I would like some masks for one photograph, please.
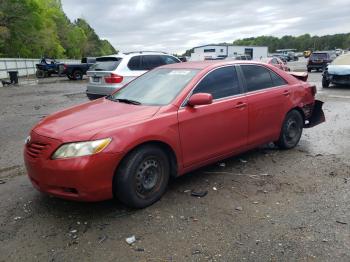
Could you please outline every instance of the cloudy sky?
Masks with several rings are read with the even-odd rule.
[[[265,35],[281,36],[286,35],[298,35],[307,33],[320,35],[350,32],[350,0],[334,0],[330,1],[324,0],[267,0],[263,1],[251,0],[158,0],[62,0],[63,8],[65,12],[71,20],[81,17],[87,20],[101,38],[109,40],[115,48],[122,51],[145,50],[160,50],[170,52],[180,53],[192,47],[208,43],[231,42],[236,39],[254,36]]]

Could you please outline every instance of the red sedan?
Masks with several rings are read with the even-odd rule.
[[[272,141],[281,148],[288,149],[295,147],[299,141],[304,127],[311,127],[324,121],[322,102],[315,100],[316,87],[269,65],[250,61],[236,61],[222,62],[209,61],[183,63],[168,65],[157,68],[141,76],[110,96],[76,106],[50,115],[37,124],[28,136],[24,150],[24,159],[30,180],[37,189],[48,194],[68,199],[86,201],[98,201],[116,197],[127,205],[140,208],[150,205],[159,199],[165,191],[170,177],[175,177],[200,167],[243,152]]]
[[[275,57],[269,57],[261,59],[262,62],[269,64],[278,68],[284,71],[290,71],[290,68],[286,65],[287,64],[280,59],[281,58]]]

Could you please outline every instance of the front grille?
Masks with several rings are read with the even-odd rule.
[[[48,144],[36,142],[32,142],[26,146],[26,151],[29,156],[33,158],[38,158],[44,149],[45,150],[47,148]]]
[[[344,75],[334,75],[333,78],[334,81],[350,81],[350,76]]]

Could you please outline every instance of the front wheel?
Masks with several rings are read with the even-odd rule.
[[[282,126],[280,135],[279,140],[274,143],[279,147],[283,149],[290,149],[295,147],[298,143],[301,137],[304,124],[303,118],[301,114],[301,113],[296,110],[291,110],[286,116]]]
[[[330,80],[329,82],[324,76],[322,79],[322,87],[324,88],[328,88],[330,84]]]
[[[145,145],[131,152],[122,162],[115,175],[113,182],[113,193],[121,202],[128,206],[135,208],[143,208],[148,206],[159,200],[165,191],[169,180],[170,169],[169,160],[166,154],[158,147],[151,145]]]

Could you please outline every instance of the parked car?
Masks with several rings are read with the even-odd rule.
[[[98,201],[116,197],[128,206],[142,208],[150,205],[159,199],[165,191],[170,177],[176,177],[198,168],[243,152],[272,141],[281,148],[288,149],[295,147],[301,138],[303,128],[314,126],[324,121],[321,101],[315,100],[316,87],[298,79],[301,75],[291,75],[271,65],[249,61],[203,61],[199,62],[176,63],[159,67],[144,74],[109,96],[60,111],[45,118],[34,127],[26,140],[24,151],[24,158],[29,177],[34,187],[45,193],[67,199],[85,201]]]
[[[282,61],[286,63],[286,62],[290,61],[290,57],[286,55],[280,54],[272,54],[273,57],[277,57],[282,60]]]
[[[177,63],[182,62],[177,58],[168,54],[160,52],[149,52],[142,51],[138,52],[133,52],[97,58],[95,64],[91,66],[87,73],[89,80],[87,87],[86,93],[89,99],[94,99],[108,95],[121,88],[135,78],[156,67],[167,64]]]
[[[328,65],[323,73],[322,82],[322,86],[325,88],[329,87],[330,84],[342,85],[346,85],[350,86],[350,53],[348,54],[344,54],[339,56],[329,65]]]
[[[89,69],[91,65],[92,65],[96,62],[96,58],[92,57],[85,57],[81,59],[81,64],[64,64],[63,67],[62,74],[64,74],[71,80],[81,80],[83,79],[83,75],[86,75],[87,70]]]
[[[36,64],[36,77],[38,78],[42,78],[49,77],[53,74],[57,74],[58,75],[60,74],[60,70],[59,69],[60,65],[63,65],[63,63],[58,62],[54,59],[50,58],[45,58],[45,57],[41,59],[39,64]]]
[[[329,52],[325,51],[316,51],[318,52],[313,52],[310,56],[307,65],[307,71],[310,72],[314,69],[317,71],[322,70],[322,71],[326,68],[328,64],[332,62],[332,61],[335,57]]]
[[[252,60],[251,56],[249,55],[235,55],[233,56],[229,56],[224,59],[226,60]]]
[[[261,61],[265,63],[270,64],[284,71],[290,71],[290,69],[286,64],[286,62],[283,62],[280,58],[276,57],[268,57],[266,58],[262,58]]]

